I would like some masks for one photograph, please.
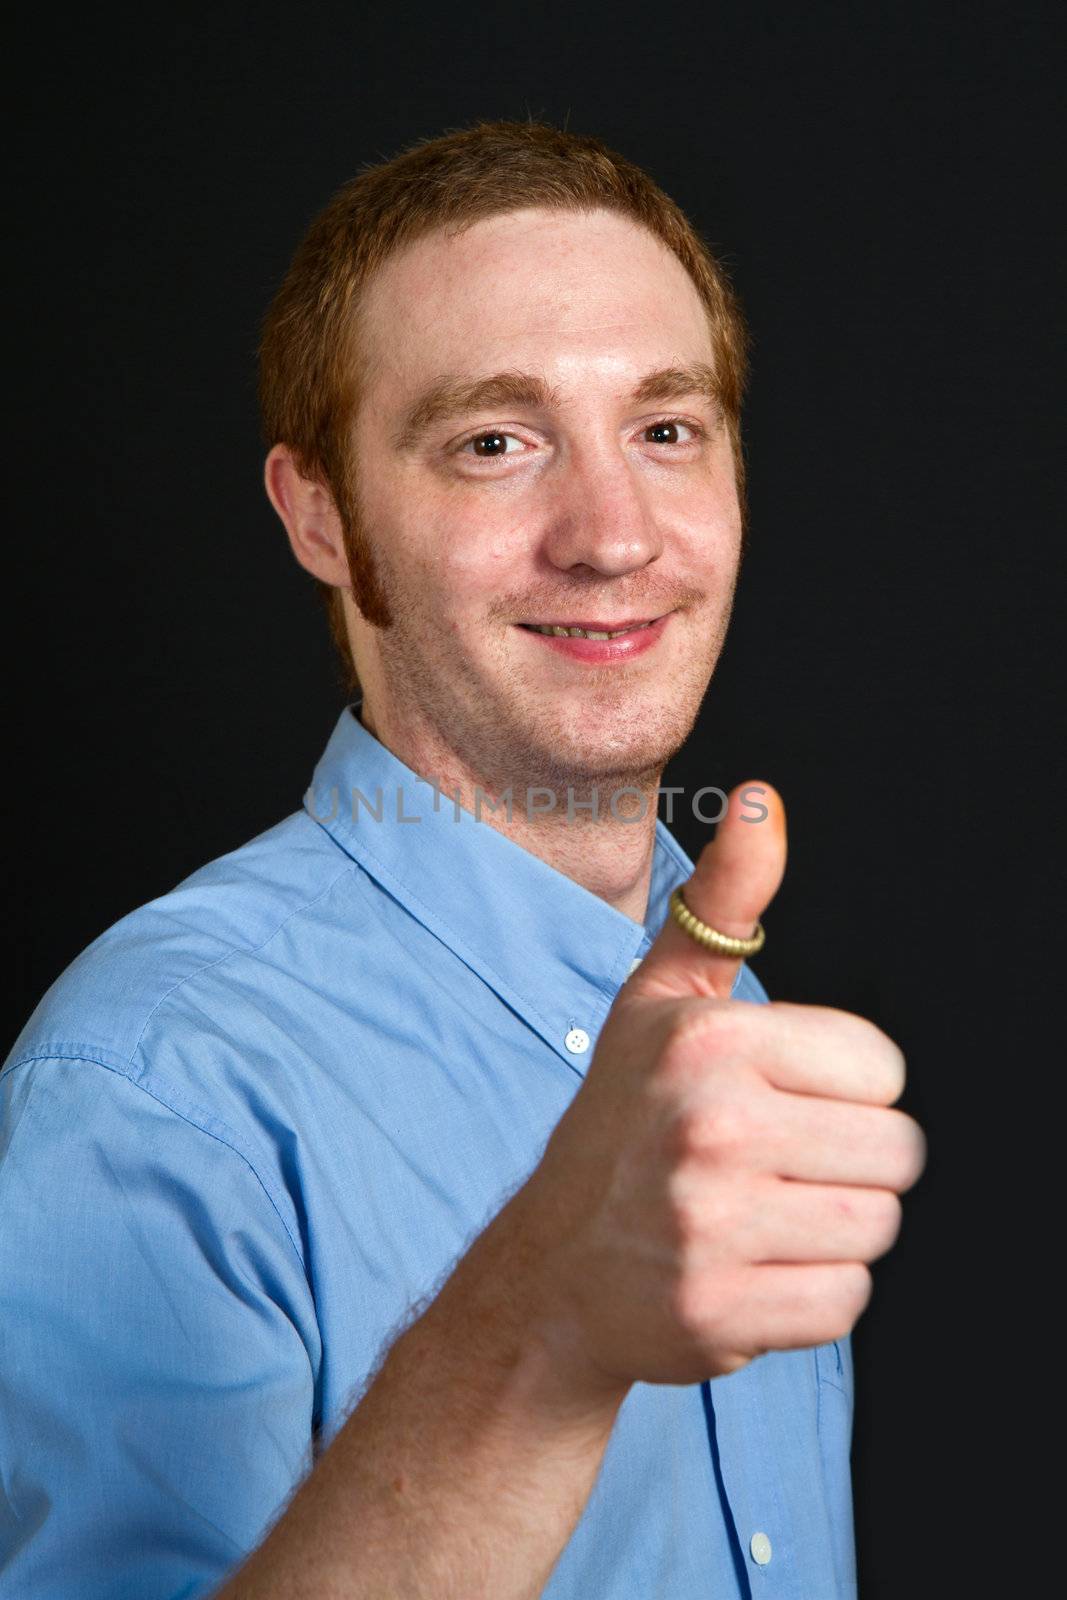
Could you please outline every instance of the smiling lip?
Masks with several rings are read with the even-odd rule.
[[[528,625],[518,624],[536,646],[566,657],[573,661],[604,665],[627,662],[655,647],[671,619],[672,613],[666,613],[642,626],[635,622],[604,625],[569,623]],[[541,633],[537,627],[584,627],[597,632],[609,632],[620,627],[629,630],[609,639],[598,639]]]
[[[530,627],[542,627],[555,626],[571,628],[576,627],[592,632],[612,632],[654,621],[659,618],[637,618],[612,621],[564,620],[547,619],[543,620],[535,619],[526,620],[519,625]]]

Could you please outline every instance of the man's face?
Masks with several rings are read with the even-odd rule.
[[[395,624],[379,630],[349,608],[358,663],[374,728],[400,753],[445,751],[488,788],[519,782],[584,787],[601,778],[653,781],[691,730],[725,635],[739,558],[741,521],[729,437],[706,383],[714,355],[702,303],[680,262],[648,231],[610,211],[581,214],[529,209],[482,221],[457,237],[435,232],[390,259],[371,282],[364,303],[363,352],[369,379],[354,430],[361,522]],[[533,632],[526,624],[630,623],[664,619],[616,643],[565,642]],[[477,395],[460,392],[501,373],[508,377]]]

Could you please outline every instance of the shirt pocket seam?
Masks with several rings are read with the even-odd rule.
[[[833,1341],[831,1347],[838,1364],[838,1373],[823,1370],[830,1359],[829,1350],[825,1347],[817,1347],[814,1353],[817,1383],[817,1425],[822,1423],[822,1391],[824,1386],[836,1390],[848,1404],[850,1400],[849,1389],[844,1379],[840,1347],[837,1341]]]

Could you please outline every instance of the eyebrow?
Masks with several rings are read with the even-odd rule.
[[[526,409],[548,410],[560,405],[560,392],[537,374],[513,370],[472,379],[448,374],[436,380],[407,407],[393,441],[398,452],[412,451],[431,428],[445,419],[500,406],[514,406]],[[711,402],[721,420],[719,386],[713,369],[709,363],[698,362],[654,370],[642,377],[629,396],[632,403],[675,401],[696,394]]]

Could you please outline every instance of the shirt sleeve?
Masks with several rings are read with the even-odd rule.
[[[140,1084],[94,1061],[49,1057],[10,1067],[0,1078],[0,1591],[25,1600],[186,1600],[210,1594],[264,1538],[312,1462],[313,1402],[318,1356],[312,1295],[295,1242],[245,1156],[219,1136],[180,1115]]]

